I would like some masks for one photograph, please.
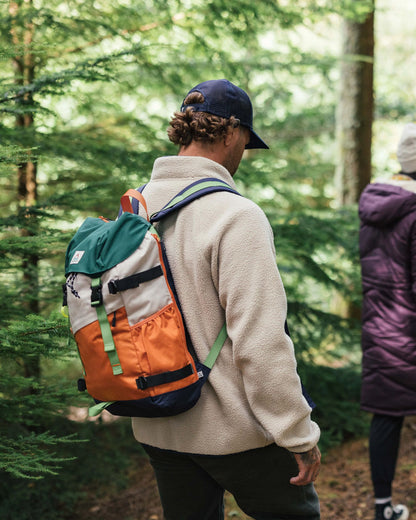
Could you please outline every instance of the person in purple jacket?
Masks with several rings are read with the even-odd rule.
[[[397,459],[401,430],[405,416],[416,415],[416,124],[410,123],[405,126],[398,145],[397,156],[402,170],[390,180],[368,184],[359,200],[360,234],[360,253],[363,295],[362,320],[362,377],[361,408],[373,414],[370,430],[369,442],[370,462],[375,501],[375,520],[394,519],[406,520],[410,517],[407,507],[403,505],[392,506],[392,487]]]

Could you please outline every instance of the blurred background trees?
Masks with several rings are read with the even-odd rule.
[[[299,372],[318,406],[315,415],[323,430],[322,449],[365,431],[367,418],[359,412],[360,358],[360,290],[356,204],[360,192],[373,174],[388,175],[397,169],[394,152],[402,124],[414,117],[414,81],[408,73],[415,59],[410,18],[412,0],[274,1],[123,0],[116,3],[105,0],[9,0],[1,3],[0,136],[0,366],[3,372],[0,381],[0,517],[14,520],[31,516],[7,516],[14,505],[7,497],[11,485],[24,491],[36,477],[57,473],[66,476],[30,487],[35,498],[51,492],[51,485],[58,486],[61,498],[71,511],[72,496],[61,492],[69,482],[65,467],[75,471],[72,455],[86,457],[84,444],[67,444],[78,439],[100,438],[97,425],[75,423],[68,420],[69,406],[84,406],[74,387],[79,369],[65,318],[59,313],[65,247],[86,215],[114,217],[122,191],[147,181],[156,156],[177,153],[166,137],[167,123],[190,87],[206,79],[226,77],[246,90],[253,100],[257,130],[271,146],[271,151],[248,151],[235,180],[241,192],[261,205],[271,221],[276,237],[277,262],[288,294],[288,323],[297,349]],[[57,518],[43,503],[42,518]],[[112,429],[108,427],[102,441],[112,447],[107,438]],[[129,429],[120,425],[125,439],[130,437]]]

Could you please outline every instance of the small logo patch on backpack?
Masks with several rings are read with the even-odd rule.
[[[70,262],[71,266],[73,264],[78,264],[82,258],[85,252],[86,251],[76,251],[73,256]]]

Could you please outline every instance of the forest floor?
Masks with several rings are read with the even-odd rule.
[[[373,501],[368,459],[368,443],[366,438],[347,442],[326,454],[316,485],[321,504],[321,520],[373,520]],[[131,470],[129,487],[116,495],[98,499],[89,498],[76,513],[76,520],[163,520],[163,517],[154,476],[147,459],[143,457]],[[394,485],[393,498],[395,503],[405,503],[414,514],[409,518],[416,518],[416,418],[406,419],[402,433],[400,452]],[[225,519],[244,520],[250,519],[236,505],[231,495],[226,494]]]

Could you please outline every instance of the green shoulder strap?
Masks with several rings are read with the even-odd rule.
[[[204,362],[204,366],[205,364],[211,370],[225,342],[227,337],[227,333],[226,324],[224,324],[211,349],[209,353]]]
[[[164,211],[169,209],[173,207],[179,203],[183,201],[192,195],[207,189],[207,188],[211,188],[215,187],[224,188],[226,183],[224,181],[212,179],[207,180],[197,184],[193,184],[190,186],[180,194],[173,198],[163,209]],[[227,184],[227,188],[231,190],[231,189]]]

